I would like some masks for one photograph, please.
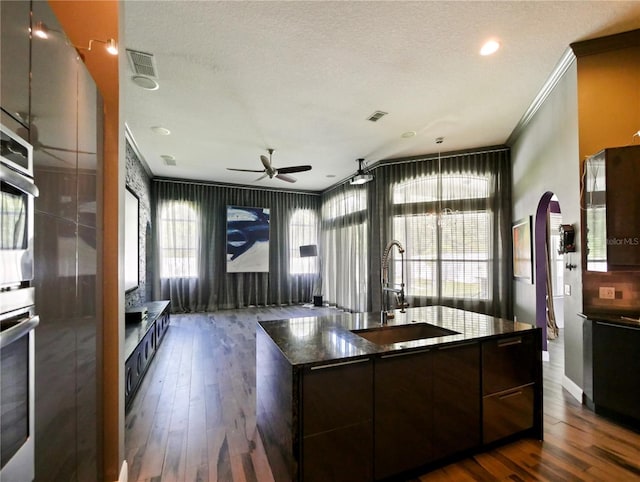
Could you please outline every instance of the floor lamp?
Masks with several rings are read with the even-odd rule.
[[[318,245],[312,244],[310,245],[304,245],[299,247],[300,251],[300,258],[311,257],[318,257],[317,246]],[[323,301],[321,292],[319,296],[313,296],[313,306],[318,307],[323,307]],[[305,307],[311,307],[311,304],[309,304]],[[314,284],[314,293],[315,291],[315,282]],[[318,274],[321,276],[321,273]]]

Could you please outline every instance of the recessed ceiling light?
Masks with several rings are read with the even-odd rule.
[[[131,77],[131,78],[134,83],[140,87],[147,90],[156,90],[159,88],[159,84],[154,80],[148,77],[140,75],[135,75]]]
[[[492,40],[494,39],[488,41],[484,44],[480,50],[480,55],[485,56],[491,55],[495,53],[500,47],[500,43],[496,40]]]
[[[414,131],[406,131],[408,132],[404,132],[401,136],[403,138],[410,138],[416,136],[416,132]]]
[[[154,133],[165,136],[172,134],[170,130],[160,126],[154,126],[150,128]]]
[[[326,177],[329,178],[334,178],[337,176],[334,174],[327,174]]]

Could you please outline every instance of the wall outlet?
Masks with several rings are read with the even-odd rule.
[[[609,300],[615,299],[615,288],[613,287],[600,287],[599,290],[599,298],[602,299],[611,299]]]
[[[565,284],[564,287],[564,295],[567,296],[571,296],[571,285],[569,284]]]

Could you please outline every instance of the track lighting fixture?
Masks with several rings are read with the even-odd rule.
[[[74,46],[78,50],[84,50],[91,51],[93,43],[97,42],[106,44],[106,49],[109,54],[114,56],[118,54],[118,50],[117,43],[114,38],[110,38],[105,41],[97,39],[93,39],[89,40],[88,47],[82,47]]]
[[[107,40],[94,39],[90,39],[87,47],[74,46],[77,51],[84,50],[91,51],[95,41],[106,45],[105,49],[109,54],[114,56],[118,54],[118,46],[116,40],[112,38],[108,38]],[[51,32],[57,32],[64,36],[65,40],[70,44],[70,43],[64,32],[49,28],[43,21],[37,21],[32,30],[32,34],[37,37],[43,39],[48,39]]]

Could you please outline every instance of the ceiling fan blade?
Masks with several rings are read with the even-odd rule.
[[[231,168],[227,168],[227,170],[243,172],[248,172],[259,173],[266,172],[263,170],[257,170],[243,169]]]
[[[296,179],[291,176],[285,175],[287,174],[282,174],[278,172],[275,177],[284,181],[292,183],[296,182]]]
[[[254,181],[255,182],[259,181],[263,179],[268,176],[268,173],[265,172],[263,175]]]
[[[267,171],[268,171],[273,168],[271,168],[271,164],[269,160],[266,156],[262,155],[261,154],[260,159],[261,161]]]
[[[56,155],[49,151],[49,150],[40,148],[40,151],[61,162],[66,165],[70,165],[72,164],[71,162]]]
[[[40,144],[39,143],[39,147],[43,149],[54,150],[64,152],[83,154],[97,154],[94,152],[84,151],[72,149],[57,147],[48,145]]]
[[[293,173],[308,171],[312,169],[312,166],[308,165],[301,165],[299,166],[292,166],[280,168],[277,169],[278,173],[286,174]]]

